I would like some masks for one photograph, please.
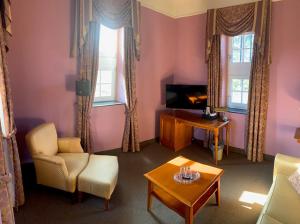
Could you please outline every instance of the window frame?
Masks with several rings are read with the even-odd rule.
[[[251,69],[251,65],[253,57],[253,45],[255,36],[254,33],[248,32],[240,35],[240,48],[234,48],[233,45],[233,37],[228,38],[228,48],[227,52],[228,56],[227,62],[228,66],[227,67],[228,77],[227,84],[228,88],[227,93],[227,107],[234,110],[239,110],[243,111],[243,113],[247,112],[248,108],[249,100],[250,78]],[[245,41],[244,39],[248,34],[252,35],[252,47],[248,48],[244,46]],[[233,88],[233,80],[238,78],[241,82],[241,90],[239,91],[234,91]],[[236,103],[232,102],[232,97],[234,92],[242,93],[241,94],[241,103]],[[234,62],[233,59],[233,51],[235,50],[239,50],[240,52],[240,59],[238,62]],[[250,49],[250,60],[249,62],[245,61],[244,55],[244,51]],[[248,80],[249,84],[248,89],[248,91],[244,91],[243,88],[244,80]],[[243,104],[243,95],[248,92],[248,99],[247,104]],[[230,74],[231,72],[233,73],[237,72],[238,70],[238,74]],[[231,68],[234,71],[230,71]]]
[[[235,76],[231,76],[229,80],[229,88],[228,99],[229,99],[227,104],[229,108],[236,109],[245,110],[249,109],[248,108],[249,99],[247,103],[248,104],[243,104],[243,94],[246,93],[248,94],[248,99],[249,97],[249,88],[248,91],[244,91],[243,88],[243,82],[244,80],[248,80],[250,86],[250,80],[244,75],[239,75],[241,76],[235,75]],[[235,103],[231,101],[233,92],[236,92],[241,93],[241,103]],[[239,91],[233,91],[233,86],[232,84],[234,79],[242,80],[241,81],[241,90]]]
[[[117,91],[117,69],[118,63],[119,43],[119,31],[115,29],[117,37],[116,46],[116,51],[114,56],[109,56],[101,55],[101,50],[99,49],[99,66],[97,76],[95,93],[94,94],[94,99],[93,104],[98,104],[110,102],[114,102],[116,101]],[[112,85],[111,90],[112,91],[110,96],[96,96],[96,92],[98,88],[101,94],[101,84],[110,84]],[[110,71],[113,73],[111,79],[111,83],[101,83],[101,71]],[[109,28],[101,24],[100,26],[100,33],[104,32],[102,27]],[[109,60],[114,60],[113,65],[109,64]],[[99,48],[100,48],[101,45],[99,43]],[[99,37],[99,41],[100,43],[100,39]]]

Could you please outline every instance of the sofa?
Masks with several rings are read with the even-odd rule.
[[[84,152],[80,143],[80,138],[58,138],[56,129],[54,123],[46,123],[40,125],[29,132],[26,136],[26,142],[31,154],[34,163],[37,179],[37,183],[43,185],[73,193],[77,188],[77,177],[84,169],[88,163],[89,158],[89,154]]]
[[[257,224],[291,224],[300,223],[300,195],[296,191],[288,180],[289,176],[293,174],[296,170],[300,168],[300,158],[292,157],[280,154],[277,154],[275,158],[273,176],[273,182],[268,194],[267,200],[259,217]]]

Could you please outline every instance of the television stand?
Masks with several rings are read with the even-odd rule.
[[[203,119],[200,114],[196,114],[181,110],[167,110],[160,113],[160,143],[165,146],[174,150],[177,151],[191,144],[193,133],[193,128],[198,128],[206,130],[208,132],[213,132],[214,134],[215,154],[214,152],[215,158],[214,158],[216,166],[218,162],[217,157],[218,144],[219,140],[219,135],[224,128],[226,128],[226,150],[228,156],[229,144],[230,121],[210,120]]]

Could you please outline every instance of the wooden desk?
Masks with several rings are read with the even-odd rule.
[[[300,142],[300,128],[297,128],[295,134],[295,138],[298,142],[299,144]]]
[[[192,224],[194,217],[200,209],[205,205],[212,195],[215,195],[216,199],[216,204],[220,207],[220,179],[224,171],[221,169],[203,164],[195,162],[180,156],[143,175],[148,179],[148,187],[147,208],[150,212],[152,201],[152,196],[156,197],[160,201],[185,219],[187,224]],[[173,176],[180,171],[181,166],[190,166],[192,170],[200,172],[200,178],[191,184],[181,184],[174,181]]]
[[[210,131],[214,133],[215,149],[215,164],[217,165],[218,162],[217,157],[217,153],[220,131],[222,128],[226,128],[226,150],[228,156],[229,144],[230,122],[226,120],[226,122],[218,120],[207,120],[202,118],[201,115],[188,112],[180,110],[174,110],[172,111],[165,111],[160,114],[160,143],[165,146],[177,151],[191,144],[191,140],[193,135],[193,127],[203,129],[208,132]]]

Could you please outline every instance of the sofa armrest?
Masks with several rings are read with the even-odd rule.
[[[281,175],[289,176],[298,169],[300,168],[300,158],[294,157],[289,156],[281,154],[277,154],[275,158],[273,176],[273,180],[277,175],[278,174],[283,174]]]
[[[61,153],[82,153],[84,152],[81,146],[81,142],[80,144],[81,139],[80,138],[72,137],[67,137],[63,138],[58,138],[58,152]]]

